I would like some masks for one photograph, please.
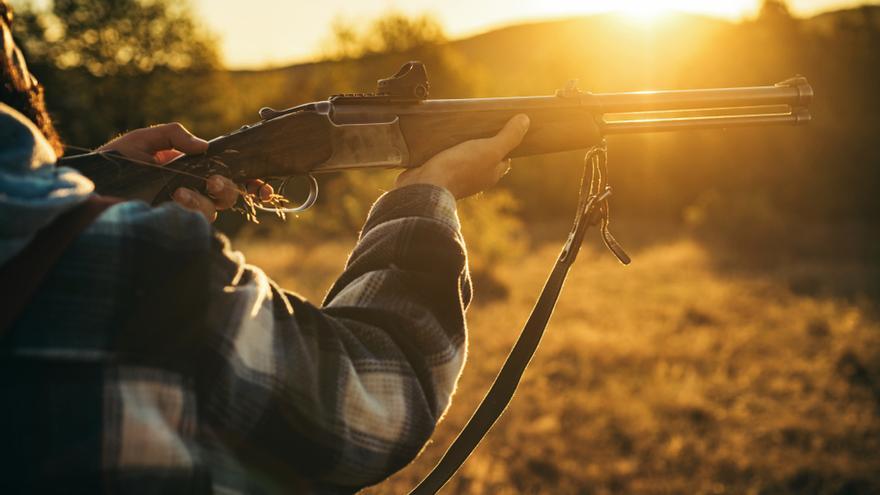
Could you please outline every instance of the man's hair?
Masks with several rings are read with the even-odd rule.
[[[16,110],[31,120],[46,138],[59,158],[63,153],[63,147],[59,136],[53,125],[45,104],[43,87],[28,70],[24,62],[24,58],[12,38],[11,24],[13,17],[11,6],[4,0],[0,0],[0,101]]]

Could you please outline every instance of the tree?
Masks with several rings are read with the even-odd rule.
[[[794,19],[785,0],[764,0],[758,15],[759,21],[768,24],[776,26],[789,26],[794,24]]]
[[[215,37],[199,25],[184,0],[57,0],[42,7],[30,2],[18,6],[13,28],[33,70],[46,87],[47,103],[65,142],[93,148],[120,132],[160,122],[178,120],[197,130],[218,133],[230,126],[228,112],[222,104],[223,79]]]
[[[214,36],[196,24],[186,1],[159,0],[55,0],[49,8],[39,9],[29,2],[16,12],[16,32],[30,60],[36,63],[49,64],[60,70],[83,68],[94,76],[147,74],[158,68],[174,70],[206,70],[215,68],[220,64]]]
[[[412,17],[396,12],[391,12],[371,22],[365,29],[359,29],[356,24],[338,16],[333,22],[327,52],[328,56],[333,59],[355,58],[376,54],[399,53],[442,43],[447,39],[441,24],[433,17],[426,15]]]

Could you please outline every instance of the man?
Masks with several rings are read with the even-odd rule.
[[[345,269],[320,307],[280,288],[231,249],[226,239],[212,230],[208,220],[235,200],[233,188],[220,177],[208,182],[210,197],[186,190],[176,191],[174,202],[153,208],[135,200],[111,205],[82,230],[40,278],[38,288],[19,311],[4,304],[2,312],[12,320],[0,335],[0,381],[4,398],[0,413],[3,443],[0,476],[0,493],[347,493],[380,481],[415,458],[448,406],[465,358],[465,309],[471,297],[465,250],[455,211],[455,200],[491,187],[508,169],[504,158],[528,130],[528,118],[519,115],[492,138],[467,142],[442,152],[421,167],[401,174],[394,188],[375,203]],[[44,108],[41,91],[10,36],[11,10],[0,0],[2,39],[0,133],[0,273],[14,273],[27,257],[52,248],[40,242],[92,196],[93,184],[73,170],[54,164],[62,149]],[[178,125],[172,124],[131,132],[104,146],[136,158],[161,162],[178,153],[200,153],[207,145]],[[0,280],[6,288],[25,283],[24,278]]]

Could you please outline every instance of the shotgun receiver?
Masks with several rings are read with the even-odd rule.
[[[92,153],[64,159],[63,164],[75,167],[95,182],[97,193],[166,201],[178,186],[203,189],[205,177],[218,173],[239,182],[251,179],[284,179],[300,175],[311,177],[311,194],[305,204],[286,211],[300,211],[312,205],[317,196],[317,184],[312,174],[350,169],[417,167],[438,152],[467,140],[491,136],[512,116],[523,112],[531,119],[529,133],[509,157],[516,157],[587,148],[597,145],[590,121],[596,122],[602,135],[758,125],[802,124],[810,120],[809,106],[814,92],[805,77],[794,77],[772,86],[596,94],[579,91],[574,82],[550,96],[460,99],[429,99],[429,82],[424,64],[410,61],[391,77],[379,80],[376,93],[335,95],[324,101],[309,103],[284,110],[264,108],[258,112],[262,120],[212,140],[206,154],[183,156],[162,167],[139,165],[113,153]]]

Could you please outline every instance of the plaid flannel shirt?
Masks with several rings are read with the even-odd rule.
[[[3,403],[0,412],[3,442],[0,493],[237,493],[350,492],[382,480],[414,459],[447,408],[465,358],[465,308],[471,297],[465,251],[451,193],[430,185],[414,185],[387,193],[375,203],[344,271],[320,307],[276,286],[260,269],[250,265],[199,216],[170,203],[154,209],[137,201],[112,206],[72,244],[59,261],[13,328],[0,339]]]

